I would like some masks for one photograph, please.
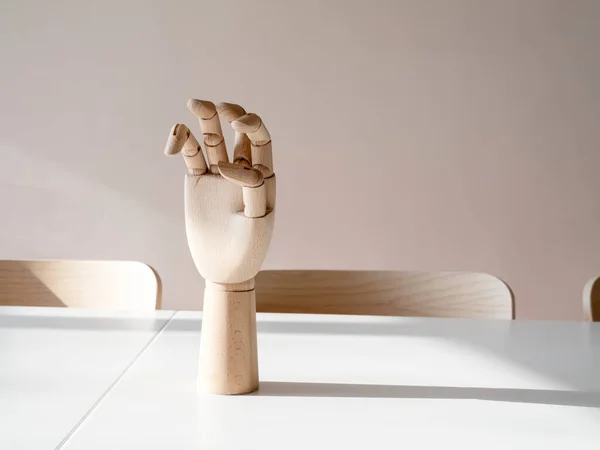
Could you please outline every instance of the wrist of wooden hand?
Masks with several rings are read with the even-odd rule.
[[[205,289],[213,291],[238,292],[242,292],[254,290],[255,283],[254,282],[254,278],[238,283],[219,283],[205,280]]]
[[[201,390],[221,394],[241,394],[255,391],[258,387],[258,369],[254,278],[241,283],[217,283],[206,281],[203,309],[200,353],[199,386]]]

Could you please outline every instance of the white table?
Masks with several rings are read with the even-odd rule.
[[[250,396],[229,397],[196,394],[197,354],[201,323],[201,313],[179,312],[126,369],[64,437],[63,449],[102,449],[272,449],[341,448],[345,449],[450,448],[491,448],[598,449],[600,444],[600,324],[568,322],[498,321],[286,315],[258,315],[261,391]],[[92,331],[109,339],[114,329]],[[76,394],[64,393],[66,404]],[[33,419],[28,422],[32,429],[39,424]],[[26,353],[31,343],[21,346]],[[33,445],[27,448],[53,448]]]
[[[29,449],[54,449],[61,443],[119,378],[165,325],[174,313],[166,311],[152,312],[146,315],[121,313],[104,311],[44,308],[0,307],[0,450]]]

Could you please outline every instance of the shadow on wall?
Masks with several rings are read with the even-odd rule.
[[[184,229],[183,205],[176,202],[170,203],[173,209],[180,210],[178,214],[158,210],[141,202],[126,190],[120,191],[113,187],[63,165],[46,160],[21,148],[0,143],[0,193],[8,199],[3,205],[4,216],[1,224],[0,245],[4,258],[30,259],[133,260],[143,261],[154,267],[168,283],[164,298],[169,300],[167,307],[174,309],[198,309],[201,305],[202,282],[189,255]],[[172,183],[177,192],[181,196],[181,183]],[[189,292],[198,292],[191,300]]]
[[[19,271],[0,272],[0,305],[5,306],[68,307],[53,291],[30,270],[25,267],[25,264],[19,264]]]

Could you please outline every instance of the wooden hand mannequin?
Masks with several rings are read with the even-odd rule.
[[[186,229],[188,242],[195,265],[205,280],[205,290],[200,350],[199,384],[200,390],[221,394],[242,394],[258,390],[258,367],[256,337],[256,315],[254,279],[266,256],[274,225],[275,187],[270,136],[261,119],[256,114],[247,114],[240,105],[222,103],[215,106],[212,102],[192,99],[188,101],[188,107],[199,119],[208,161],[204,157],[199,143],[185,125],[178,124],[173,127],[164,152],[169,156],[182,151],[187,170],[184,189]],[[232,163],[228,159],[219,116],[224,117],[236,131]]]

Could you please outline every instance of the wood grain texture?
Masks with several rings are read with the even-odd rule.
[[[90,308],[101,308],[139,311],[161,309],[161,282],[157,273],[149,266],[139,262],[127,261],[96,261],[50,260],[31,261],[1,260],[0,265],[0,305]]]
[[[481,273],[447,272],[357,271],[283,270],[277,271],[268,270],[259,272],[255,279],[258,312],[302,313],[313,314],[339,314],[474,318],[514,319],[513,295],[509,287],[502,281],[490,275]]]
[[[271,140],[271,136],[261,118],[257,115],[253,113],[249,113],[231,122],[231,124],[235,131],[247,134],[252,143],[259,145],[265,144]]]
[[[220,162],[218,165],[220,174],[229,181],[243,187],[252,187],[254,188],[262,185],[264,181],[262,174],[257,169],[245,168],[237,164],[225,162]]]
[[[195,175],[200,175],[206,172],[208,168],[200,146],[195,137],[185,125],[181,124],[176,124],[172,129],[169,135],[164,153],[169,156],[174,155],[182,151],[185,163],[189,173]]]
[[[219,162],[227,162],[228,159],[224,137],[216,134],[204,133],[204,142],[211,173],[218,174],[218,167]]]
[[[167,141],[164,152],[167,155],[174,155],[180,152],[183,147],[190,136],[191,132],[188,127],[182,124],[175,124],[172,128]]]
[[[203,135],[210,134],[216,134],[223,137],[223,134],[219,118],[216,107],[212,102],[204,100],[190,99],[188,102],[188,108],[192,113],[198,117]]]
[[[233,162],[244,167],[251,167],[251,154],[250,141],[247,135],[238,131],[235,131],[235,139],[233,155]],[[246,114],[244,108],[236,104],[222,102],[216,105],[219,116],[225,119],[231,124],[231,122],[238,119]]]
[[[274,226],[274,214],[272,210],[262,217],[252,219],[241,214],[245,209],[243,198],[243,188],[218,175],[208,173],[199,177],[186,176],[185,185],[185,212],[187,239],[190,250],[197,269],[206,280],[218,283],[239,283],[254,278],[266,256]]]
[[[267,178],[264,180],[265,184],[267,199],[267,210],[269,211],[275,209],[276,199],[276,177],[274,173],[272,176]]]
[[[200,347],[198,387],[200,391],[219,394],[232,395],[249,393],[258,390],[258,367],[255,296],[255,290],[233,292],[214,289],[211,284],[207,284],[204,297],[203,320]]]
[[[258,187],[243,187],[244,215],[249,218],[259,218],[265,216],[267,211],[267,193],[265,183]]]
[[[583,309],[586,320],[595,322],[600,321],[600,277],[594,277],[585,285],[583,295]]]
[[[239,394],[255,391],[258,386],[254,278],[264,261],[273,231],[276,182],[273,170],[272,147],[269,134],[260,117],[254,114],[247,114],[241,106],[229,103],[221,103],[217,106],[210,101],[191,99],[187,106],[199,119],[209,167],[208,173],[199,173],[189,170],[185,178],[184,196],[186,232],[188,243],[195,265],[205,281],[204,311],[201,344],[199,386],[201,390],[219,394]],[[233,163],[229,163],[219,117],[225,118],[235,130]],[[192,133],[175,127],[170,134],[166,153],[171,154],[182,144]],[[189,145],[194,155],[199,153],[193,142]]]
[[[273,175],[273,167],[272,144],[272,140],[267,143],[262,145],[255,145],[253,142],[251,145],[252,164],[254,168],[260,170],[264,177],[267,178]]]

